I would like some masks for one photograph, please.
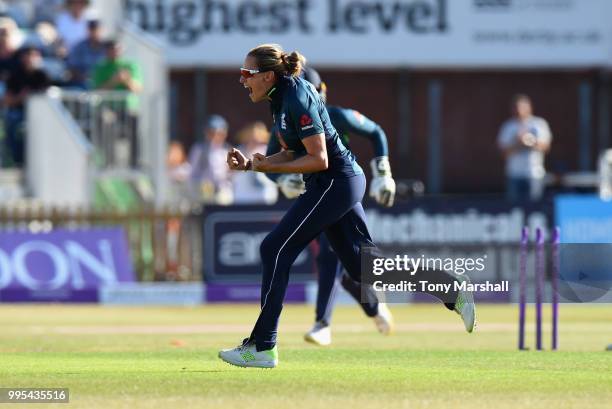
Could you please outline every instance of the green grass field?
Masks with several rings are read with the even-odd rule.
[[[312,306],[286,306],[283,315],[279,342],[280,366],[272,370],[234,368],[217,359],[218,348],[234,346],[247,334],[258,312],[257,306],[207,306],[196,308],[139,308],[84,306],[0,306],[0,387],[69,387],[71,404],[39,405],[34,407],[125,408],[370,408],[562,408],[610,408],[612,400],[612,352],[604,352],[605,346],[612,342],[612,305],[578,306],[561,305],[560,352],[516,352],[516,306],[479,306],[479,326],[474,334],[465,333],[458,316],[444,310],[438,305],[392,306],[398,327],[394,336],[381,337],[357,307],[338,307],[334,319],[334,344],[327,348],[317,348],[302,341],[302,333],[309,328],[313,315]],[[528,341],[533,345],[533,323],[528,324]],[[550,346],[550,335],[546,333],[546,344]]]

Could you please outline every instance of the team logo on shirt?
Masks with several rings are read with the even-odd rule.
[[[281,123],[280,125],[281,129],[286,130],[287,128],[286,122],[285,119],[286,114],[283,112],[281,115]]]
[[[312,123],[312,118],[306,114],[303,114],[300,119],[300,125],[302,126],[306,126]]]
[[[313,121],[311,117],[306,114],[303,114],[300,119],[301,130],[305,130],[313,128],[314,125],[312,123]]]

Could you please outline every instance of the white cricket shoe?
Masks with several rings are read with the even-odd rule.
[[[460,315],[463,321],[465,328],[468,333],[472,333],[474,329],[476,320],[475,315],[475,304],[472,292],[470,291],[465,291],[461,290],[458,293],[454,309],[456,313]],[[470,283],[469,277],[465,276],[459,276],[458,280],[462,281],[466,281]]]
[[[391,312],[385,303],[378,303],[378,311],[377,316],[373,317],[376,326],[379,332],[384,335],[390,335],[394,330],[394,321]]]
[[[319,321],[314,324],[311,330],[304,335],[304,341],[315,344],[319,346],[327,346],[331,344],[331,331],[330,326]]]
[[[278,355],[277,346],[274,346],[272,349],[263,351],[257,351],[254,341],[249,342],[246,338],[242,344],[232,349],[225,349],[219,352],[218,357],[229,364],[241,367],[272,368],[276,367],[278,364]]]

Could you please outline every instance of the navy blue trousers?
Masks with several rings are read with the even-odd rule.
[[[369,317],[373,317],[377,315],[378,311],[378,298],[371,286],[362,288],[361,283],[352,279],[348,274],[344,273],[344,269],[338,257],[334,252],[325,234],[321,234],[318,239],[320,248],[319,254],[317,258],[318,274],[318,289],[316,303],[316,321],[324,323],[326,325],[330,325],[334,306],[336,298],[340,285],[359,303],[365,314]],[[362,303],[362,295],[364,299]]]
[[[305,192],[295,202],[272,232],[263,241],[260,248],[263,271],[261,294],[261,311],[251,334],[250,339],[255,341],[257,350],[271,349],[276,343],[278,323],[289,278],[289,271],[298,254],[315,238],[323,231],[351,278],[357,282],[361,281],[361,246],[374,247],[365,222],[365,214],[361,203],[366,187],[365,176],[361,174],[352,177],[332,178],[322,175],[315,175],[308,179]]]

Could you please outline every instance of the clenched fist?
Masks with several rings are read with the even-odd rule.
[[[227,164],[231,170],[240,170],[245,171],[250,169],[251,163],[241,151],[233,147],[227,154]]]

